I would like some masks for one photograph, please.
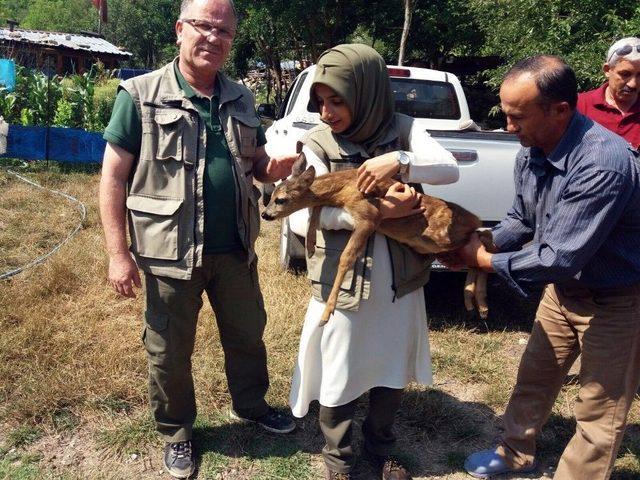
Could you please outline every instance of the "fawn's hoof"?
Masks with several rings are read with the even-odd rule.
[[[326,307],[322,314],[320,318],[319,326],[322,327],[327,324],[332,314],[334,309],[329,307]]]

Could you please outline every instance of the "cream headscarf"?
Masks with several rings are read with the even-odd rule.
[[[352,114],[352,125],[342,134],[334,134],[326,128],[311,131],[305,142],[316,154],[319,147],[330,158],[338,149],[338,144],[344,139],[361,146],[371,157],[383,140],[388,137],[388,129],[392,126],[394,119],[394,102],[386,65],[382,57],[371,47],[361,44],[343,44],[327,50],[319,57],[311,89],[311,102],[317,109],[317,100],[312,88],[317,84],[324,84],[336,92],[348,105]]]

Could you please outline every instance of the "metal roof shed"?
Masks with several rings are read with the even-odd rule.
[[[19,64],[26,67],[47,70],[61,75],[73,73],[82,73],[89,70],[96,61],[102,62],[107,68],[112,69],[117,67],[119,61],[129,60],[133,54],[105,40],[101,35],[88,32],[77,34],[20,29],[12,26],[0,29],[0,56],[13,59]]]

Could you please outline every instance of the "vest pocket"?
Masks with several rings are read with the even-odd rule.
[[[156,154],[157,160],[163,160],[174,159],[180,161],[183,159],[183,143],[184,115],[180,112],[164,112],[155,114],[154,120],[158,127],[158,140]]]
[[[179,246],[179,228],[180,210],[183,200],[179,199],[158,198],[146,196],[130,195],[127,199],[126,205],[129,210],[132,228],[131,236],[134,253],[144,257],[168,260],[178,260],[180,251]]]
[[[235,141],[239,152],[242,157],[251,157],[255,155],[257,148],[257,129],[260,124],[260,120],[254,116],[244,116],[232,115],[234,120],[233,125]]]
[[[313,256],[307,258],[307,262],[308,278],[313,282],[321,284],[330,288],[333,285],[337,271],[342,250],[337,250],[326,248],[316,245],[315,251]],[[350,291],[354,288],[356,277],[355,268],[362,263],[357,260],[354,265],[347,272],[343,281],[340,286],[340,290]]]

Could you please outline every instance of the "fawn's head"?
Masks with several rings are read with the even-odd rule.
[[[278,185],[272,194],[270,201],[262,214],[262,218],[266,220],[273,220],[287,216],[296,211],[309,206],[311,197],[309,188],[315,178],[315,168],[312,166],[305,170],[306,164],[305,154],[301,153],[292,168],[292,173],[290,177]]]

